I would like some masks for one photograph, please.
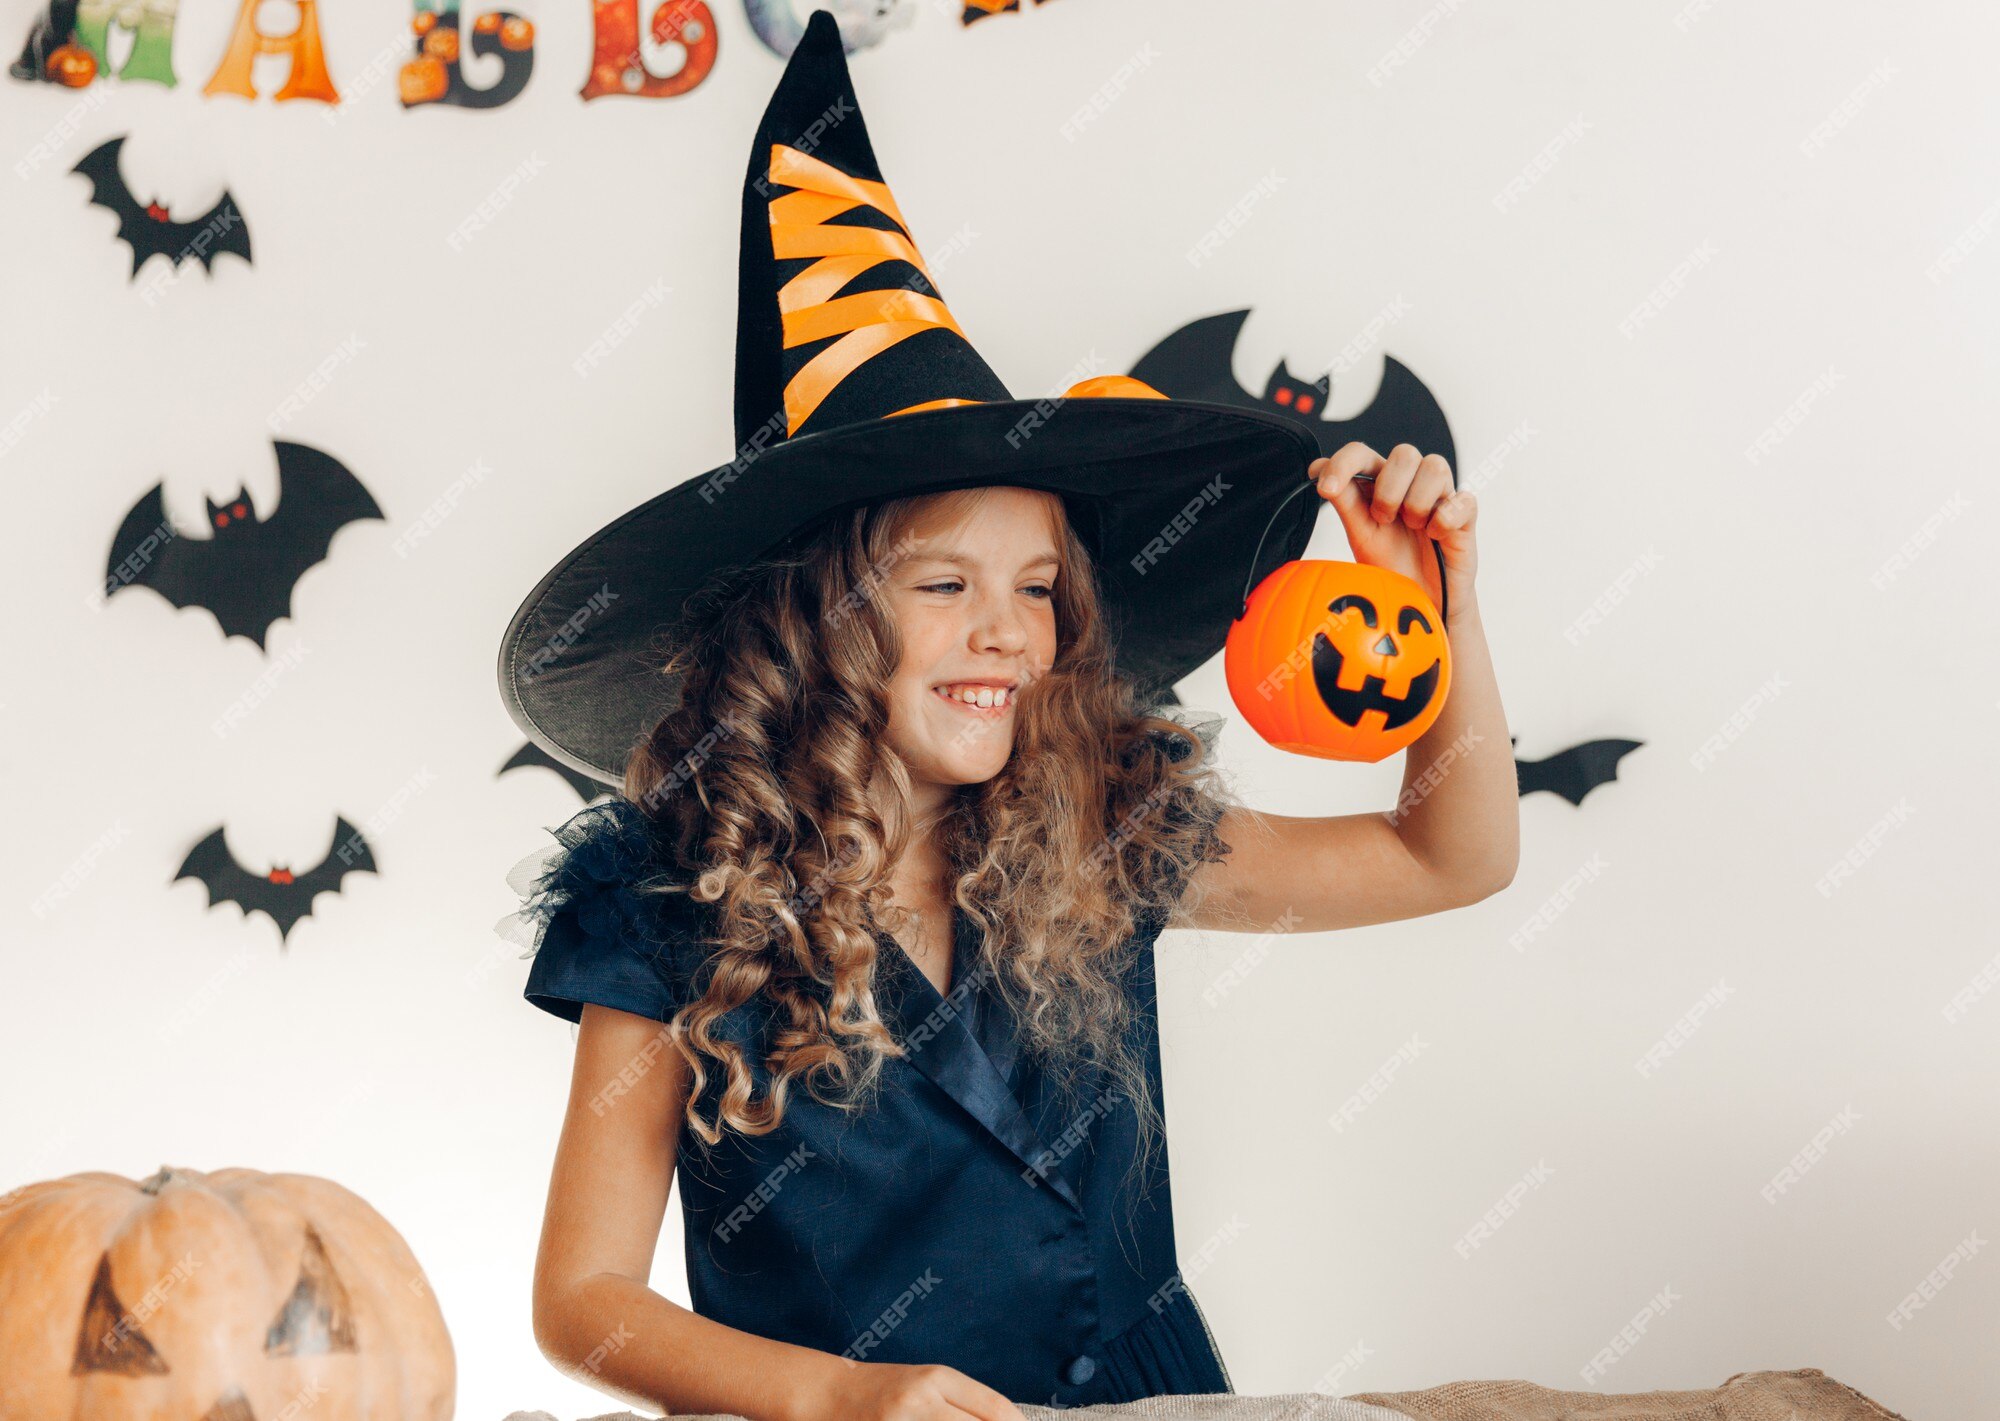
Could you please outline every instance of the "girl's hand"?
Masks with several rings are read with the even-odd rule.
[[[863,1363],[848,1368],[848,1376],[808,1414],[807,1421],[968,1421],[1026,1421],[1020,1409],[1003,1394],[950,1367],[939,1364],[918,1365]]]
[[[1331,456],[1312,461],[1307,470],[1322,497],[1336,508],[1357,562],[1382,567],[1410,577],[1426,589],[1434,603],[1444,604],[1441,592],[1449,593],[1448,618],[1453,621],[1474,611],[1476,496],[1455,488],[1449,463],[1439,454],[1423,455],[1409,443],[1394,445],[1386,459],[1364,443],[1350,442]],[[1445,579],[1441,589],[1433,544],[1443,553]]]

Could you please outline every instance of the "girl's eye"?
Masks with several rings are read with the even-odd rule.
[[[940,592],[961,588],[965,584],[960,580],[952,579],[934,583],[921,585],[916,590]],[[1040,585],[1031,585],[1021,590],[1039,595],[1045,599],[1052,596],[1052,587]]]

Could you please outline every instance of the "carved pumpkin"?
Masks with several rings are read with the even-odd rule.
[[[45,72],[49,80],[66,87],[79,88],[89,85],[96,77],[98,66],[94,54],[85,46],[66,42],[50,52],[45,63]]]
[[[88,1421],[275,1421],[302,1414],[320,1421],[451,1421],[456,1366],[449,1335],[427,1280],[401,1236],[361,1198],[326,1178],[232,1168],[209,1172],[164,1167],[144,1182],[96,1171],[27,1185],[0,1199],[0,1416]]]
[[[1429,729],[1442,710],[1450,686],[1450,658],[1443,620],[1423,587],[1401,574],[1364,564],[1327,560],[1297,560],[1280,566],[1255,588],[1227,637],[1224,672],[1234,703],[1262,737],[1280,749],[1323,758],[1374,763],[1409,746]]]

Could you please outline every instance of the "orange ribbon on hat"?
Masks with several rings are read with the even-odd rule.
[[[1071,384],[1057,399],[1101,397],[1144,398],[1168,399],[1166,395],[1142,381],[1126,375],[1106,375],[1093,377]],[[929,409],[988,403],[984,401],[959,398],[946,398],[924,402],[891,412],[890,417]]]
[[[817,258],[777,292],[785,349],[839,336],[795,373],[784,391],[789,430],[796,431],[843,380],[883,350],[925,330],[942,327],[965,336],[944,301],[906,287],[835,295],[857,276],[884,261],[901,260],[917,270],[936,289],[886,183],[854,177],[798,149],[774,143],[768,171],[770,181],[794,189],[768,203],[773,250],[776,259]],[[1168,398],[1152,387],[1127,375],[1096,376],[1072,384],[1060,398],[1089,397]],[[871,207],[896,223],[897,231],[837,223],[831,220],[857,207]],[[929,409],[988,403],[972,399],[940,398],[893,411],[889,417]]]

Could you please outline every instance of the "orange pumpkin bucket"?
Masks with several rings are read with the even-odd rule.
[[[1303,755],[1356,762],[1378,762],[1416,742],[1440,716],[1451,684],[1451,661],[1444,617],[1420,584],[1394,571],[1348,561],[1301,559],[1282,564],[1248,593],[1225,642],[1225,676],[1233,702],[1259,735],[1278,748]]]

